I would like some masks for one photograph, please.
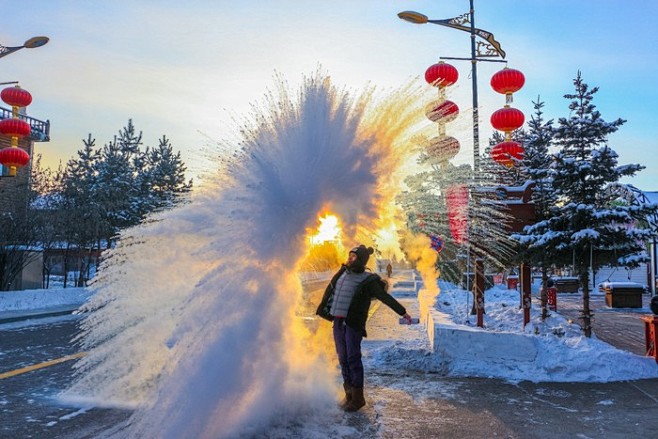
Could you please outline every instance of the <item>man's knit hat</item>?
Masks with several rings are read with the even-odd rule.
[[[356,254],[357,258],[357,264],[366,267],[370,255],[374,253],[374,249],[371,247],[366,248],[363,244],[359,246],[354,248],[349,252]]]

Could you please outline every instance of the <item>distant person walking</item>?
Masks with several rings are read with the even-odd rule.
[[[388,278],[390,278],[392,275],[392,270],[393,268],[390,262],[389,262],[386,268],[386,270]]]
[[[355,412],[365,405],[363,389],[364,385],[364,371],[362,362],[361,345],[362,338],[367,336],[366,323],[372,298],[377,298],[398,314],[411,322],[411,318],[404,307],[394,298],[386,292],[386,284],[379,275],[366,272],[366,265],[373,248],[361,245],[350,250],[347,263],[343,264],[327,286],[321,302],[315,314],[333,322],[333,336],[342,376],[346,399],[340,404],[344,411]]]

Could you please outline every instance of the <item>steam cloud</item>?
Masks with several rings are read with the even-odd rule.
[[[337,369],[295,313],[302,291],[296,267],[306,250],[305,229],[315,226],[318,213],[328,208],[340,218],[348,237],[357,239],[395,216],[391,201],[400,178],[396,169],[410,152],[406,133],[422,114],[419,88],[411,84],[377,99],[372,89],[354,96],[333,86],[327,76],[318,72],[306,78],[296,94],[290,92],[282,79],[238,126],[239,142],[221,149],[215,174],[185,205],[150,219],[149,223],[127,231],[102,268],[93,300],[88,304],[81,343],[90,353],[77,364],[79,377],[64,397],[90,400],[101,405],[131,406],[136,409],[129,426],[120,437],[149,438],[222,438],[259,432],[276,418],[333,405]]]

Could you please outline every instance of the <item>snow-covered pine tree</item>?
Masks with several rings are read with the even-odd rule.
[[[617,155],[607,144],[607,137],[618,130],[625,121],[621,118],[609,123],[605,121],[592,102],[599,87],[589,88],[579,72],[574,80],[575,93],[564,95],[569,100],[570,118],[559,118],[553,141],[561,148],[555,156],[555,164],[551,172],[557,204],[550,217],[545,222],[545,234],[535,235],[535,243],[552,247],[552,256],[563,262],[573,260],[575,274],[579,277],[583,295],[583,307],[581,311],[584,332],[587,337],[591,336],[591,321],[592,315],[589,304],[589,266],[595,269],[606,264],[633,266],[648,260],[643,242],[653,234],[650,230],[635,227],[634,218],[644,217],[653,210],[653,206],[632,207],[615,204],[616,196],[606,189],[623,177],[632,176],[644,167],[637,164],[618,166]]]
[[[102,232],[107,226],[100,222],[103,215],[103,205],[97,197],[96,190],[98,183],[97,169],[101,156],[100,151],[95,151],[95,140],[89,134],[87,139],[83,139],[83,149],[77,152],[79,158],[69,160],[62,176],[61,181],[60,203],[59,210],[63,215],[66,226],[63,230],[65,236],[64,240],[70,243],[74,242],[81,246],[85,246],[98,240],[98,232]]]
[[[533,101],[534,112],[527,123],[528,127],[523,140],[525,151],[522,165],[524,173],[533,185],[532,200],[534,204],[536,221],[535,225],[527,226],[523,232],[512,235],[512,239],[522,243],[520,251],[524,260],[541,269],[542,273],[542,290],[541,299],[542,319],[547,318],[547,296],[546,287],[548,279],[548,268],[552,261],[551,254],[553,245],[542,245],[541,238],[547,230],[548,224],[544,222],[552,216],[552,210],[556,203],[556,195],[553,189],[551,173],[552,158],[548,150],[553,138],[553,120],[545,121],[542,109],[544,104],[538,96],[537,101]]]
[[[189,192],[192,187],[192,180],[186,183],[185,178],[186,168],[181,158],[180,152],[174,153],[173,148],[165,135],[159,141],[158,147],[152,148],[148,147],[141,157],[141,164],[138,168],[140,172],[140,185],[142,189],[142,198],[150,201],[149,211],[153,211],[170,208],[182,200],[182,195]]]
[[[467,164],[457,167],[445,160],[440,165],[432,162],[429,156],[421,154],[418,162],[422,165],[429,165],[428,169],[414,175],[409,176],[405,181],[409,189],[398,196],[396,200],[407,216],[407,226],[414,233],[422,233],[428,236],[438,236],[443,242],[443,249],[437,260],[437,265],[443,279],[459,283],[465,267],[461,267],[457,257],[460,247],[453,239],[449,228],[448,211],[444,194],[447,187],[454,184],[465,183],[471,172]]]
[[[180,195],[191,190],[192,182],[185,183],[184,177],[185,167],[179,153],[174,153],[168,139],[163,136],[157,148],[148,148],[142,153],[142,132],[137,133],[131,119],[112,141],[99,150],[95,150],[95,140],[89,135],[88,139],[83,140],[84,148],[78,152],[78,159],[69,161],[63,178],[62,193],[63,202],[72,213],[79,212],[79,217],[69,222],[75,229],[69,236],[83,237],[82,226],[91,221],[89,229],[96,243],[104,242],[107,246],[111,245],[112,240],[120,230],[138,224],[147,215],[156,210],[171,207],[178,201]]]
[[[98,185],[97,174],[97,167],[101,156],[99,151],[95,151],[95,141],[89,133],[88,139],[83,139],[83,149],[78,151],[78,159],[70,159],[66,166],[61,177],[61,185],[57,205],[49,212],[50,220],[55,223],[59,222],[60,238],[64,246],[65,256],[71,253],[79,254],[85,249],[89,251],[99,245],[100,236],[106,236],[107,222],[103,220],[103,205],[97,197],[96,190]],[[70,258],[65,257],[64,272],[67,274],[64,279],[65,288],[68,282],[68,272],[77,268],[67,265]],[[83,273],[84,269],[77,272]]]

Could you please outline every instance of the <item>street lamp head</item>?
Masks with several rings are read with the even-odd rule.
[[[38,37],[33,37],[29,39],[25,42],[23,46],[26,48],[33,48],[40,47],[46,44],[49,40],[49,38],[44,36],[36,36]]]
[[[27,40],[23,45],[19,46],[7,47],[0,44],[0,58],[4,57],[10,54],[20,50],[24,48],[35,48],[40,47],[46,44],[49,40],[49,38],[44,36],[36,36],[38,37],[33,37]]]
[[[398,17],[403,20],[416,24],[424,24],[428,22],[428,17],[423,14],[413,11],[405,11],[398,13]]]

